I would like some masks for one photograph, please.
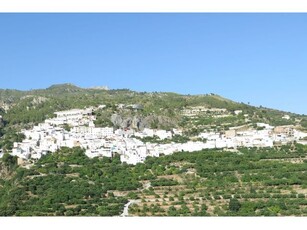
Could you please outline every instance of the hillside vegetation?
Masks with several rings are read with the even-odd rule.
[[[89,89],[80,88],[71,84],[64,84],[60,85],[54,85],[46,89],[25,91],[11,90],[0,90],[0,115],[4,118],[0,123],[0,135],[13,129],[13,131],[17,131],[25,127],[30,127],[43,121],[48,118],[54,117],[54,112],[76,108],[81,108],[93,106],[96,107],[103,104],[107,106],[108,110],[97,113],[98,124],[105,125],[110,125],[111,114],[118,114],[126,118],[133,118],[135,117],[144,119],[151,116],[149,127],[169,129],[175,126],[190,130],[196,127],[190,123],[197,123],[197,125],[220,125],[224,123],[230,123],[241,125],[246,123],[241,115],[223,119],[213,117],[209,114],[191,119],[182,115],[182,109],[198,106],[204,106],[208,108],[224,108],[231,113],[236,110],[242,110],[242,114],[246,114],[250,117],[250,122],[265,122],[275,126],[278,125],[298,125],[306,129],[307,127],[307,117],[302,115],[293,114],[261,107],[256,107],[241,103],[237,103],[214,94],[198,95],[181,95],[174,93],[155,92],[151,93],[131,91],[127,89],[113,90]],[[114,106],[118,104],[139,104],[143,106],[141,110],[123,111]],[[291,115],[290,121],[281,118],[286,114]],[[168,117],[172,121],[171,125],[166,122]],[[163,115],[163,119],[159,118]]]
[[[307,116],[238,103],[214,94],[198,95],[182,95],[174,93],[154,92],[136,92],[126,89],[115,90],[89,89],[80,88],[71,84],[52,85],[46,89],[25,91],[11,90],[0,90],[0,153],[4,155],[0,160],[0,216],[118,216],[122,214],[124,207],[130,200],[134,202],[129,208],[129,215],[136,216],[307,216],[307,147],[293,142],[287,145],[270,148],[244,148],[225,151],[219,149],[194,152],[181,152],[157,158],[147,157],[144,163],[139,163],[134,166],[122,163],[117,155],[112,158],[98,157],[90,159],[85,154],[85,149],[78,148],[62,148],[54,153],[50,153],[37,160],[31,160],[25,165],[20,164],[20,160],[7,154],[13,147],[13,142],[21,142],[25,136],[19,132],[22,128],[30,128],[46,119],[54,117],[54,112],[71,109],[104,106],[94,110],[95,126],[134,129],[148,128],[169,130],[176,128],[183,131],[184,136],[174,135],[172,139],[161,140],[154,137],[139,138],[146,142],[159,143],[184,143],[190,140],[197,140],[197,135],[204,131],[225,131],[234,126],[244,129],[248,127],[259,128],[256,123],[261,122],[274,126],[293,125],[296,129],[307,130]]]
[[[18,167],[14,159],[5,157],[1,161],[15,171],[12,177],[0,180],[0,216],[7,216],[63,216],[119,216],[128,200],[135,200],[139,202],[129,207],[129,215],[144,216],[289,216],[307,216],[307,203],[306,199],[307,187],[307,169],[306,146],[294,145],[273,149],[241,149],[237,152],[228,152],[217,150],[209,150],[192,153],[183,152],[157,158],[148,158],[144,164],[140,163],[135,166],[120,163],[119,158],[96,158],[90,159],[85,156],[83,150],[76,148],[71,149],[65,148],[53,154],[46,155],[39,160],[29,169]]]

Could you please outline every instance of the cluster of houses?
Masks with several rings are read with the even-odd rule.
[[[199,137],[208,141],[206,143],[215,148],[227,148],[250,147],[272,147],[277,144],[286,144],[290,142],[298,141],[306,137],[307,133],[301,132],[297,130],[290,126],[282,126],[274,127],[267,124],[261,123],[257,123],[258,129],[252,129],[240,131],[234,127],[228,130],[223,133],[209,132],[200,133]]]
[[[33,127],[31,130],[22,130],[26,138],[21,143],[15,143],[11,154],[23,159],[38,159],[44,155],[56,151],[62,147],[80,147],[85,149],[85,154],[90,158],[103,156],[111,157],[119,153],[121,161],[130,164],[136,164],[144,161],[148,156],[157,157],[161,155],[167,155],[182,151],[192,152],[204,149],[223,148],[252,147],[271,147],[278,142],[282,144],[301,139],[307,136],[307,134],[298,131],[290,127],[273,127],[266,124],[257,124],[262,130],[254,130],[240,131],[234,128],[221,133],[213,132],[205,132],[200,134],[198,139],[203,139],[196,141],[190,141],[186,143],[174,143],[172,142],[168,144],[146,143],[136,138],[153,137],[155,136],[161,139],[170,139],[175,135],[183,135],[182,130],[174,129],[172,131],[148,129],[137,132],[130,129],[119,129],[115,130],[111,127],[95,127],[93,113],[93,108],[88,109],[76,109],[67,111],[55,112],[55,118],[45,120],[45,122]]]

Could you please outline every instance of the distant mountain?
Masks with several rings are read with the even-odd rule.
[[[62,89],[81,89],[81,88],[73,84],[69,83],[64,83],[62,84],[57,84],[51,85],[51,86],[47,88],[47,90]]]
[[[63,92],[71,93],[83,91],[84,89],[81,88],[77,86],[70,83],[67,83],[63,84],[56,84],[52,85],[45,90],[47,91],[54,92],[65,93]]]

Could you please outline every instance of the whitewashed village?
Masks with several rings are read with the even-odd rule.
[[[112,127],[95,127],[94,122],[96,118],[92,113],[96,108],[88,108],[84,109],[75,109],[67,111],[55,112],[56,118],[48,119],[29,130],[21,130],[26,139],[19,143],[14,142],[14,147],[10,154],[24,160],[33,159],[38,159],[46,154],[55,152],[62,147],[80,147],[85,149],[85,153],[89,158],[98,157],[111,157],[119,153],[121,162],[134,165],[143,162],[148,156],[157,157],[183,151],[190,152],[206,149],[217,149],[232,150],[241,147],[272,147],[277,143],[282,144],[286,144],[293,141],[299,142],[307,136],[307,134],[297,130],[289,126],[283,126],[275,127],[262,123],[256,125],[262,129],[252,129],[241,131],[237,127],[233,127],[223,132],[209,131],[200,133],[193,141],[189,141],[185,143],[176,143],[172,142],[167,144],[149,143],[145,143],[139,139],[146,137],[156,137],[160,139],[171,139],[176,135],[184,135],[183,130],[175,129],[170,131],[153,129],[146,128],[141,131],[136,131],[132,129],[115,129]],[[182,111],[187,116],[192,116],[199,108],[194,111],[193,109]],[[236,115],[243,111],[235,111]],[[103,109],[104,105],[97,107]],[[214,109],[223,111],[222,109]],[[288,117],[283,118],[288,120]]]

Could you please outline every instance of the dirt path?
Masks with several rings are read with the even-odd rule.
[[[240,186],[241,187],[242,187],[242,183],[241,176],[238,172],[239,171],[235,171],[235,174],[238,179]]]

